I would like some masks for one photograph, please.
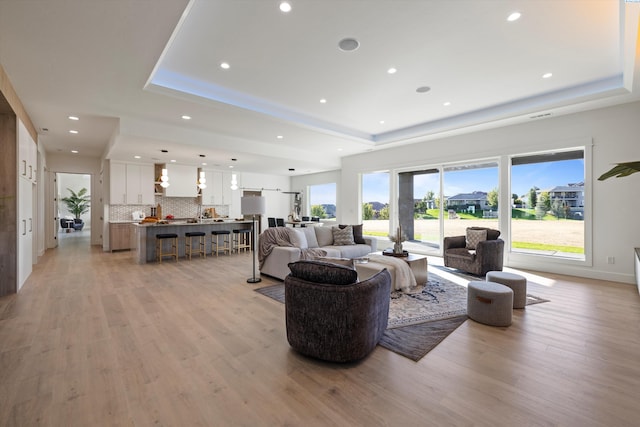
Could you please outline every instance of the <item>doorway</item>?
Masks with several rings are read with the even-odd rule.
[[[55,226],[57,236],[58,244],[61,245],[72,243],[76,245],[80,244],[90,246],[91,242],[91,176],[90,174],[72,173],[56,173],[54,186],[56,217],[57,220]]]

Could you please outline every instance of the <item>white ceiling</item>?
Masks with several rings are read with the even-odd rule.
[[[212,167],[236,166],[236,170],[290,175],[338,169],[342,156],[488,127],[521,122],[640,99],[637,57],[639,4],[613,0],[497,1],[291,0],[292,12],[280,12],[277,0],[116,0],[0,0],[0,61],[30,115],[48,152],[78,150],[80,155],[131,161],[136,154],[144,161],[198,164],[204,160]],[[361,44],[356,51],[344,52],[338,48],[339,41],[350,36]],[[506,18],[516,10],[523,16],[511,23]],[[415,91],[424,85],[431,89],[423,94]],[[220,68],[221,61],[231,64],[228,70]],[[69,114],[81,118],[75,123],[68,119]],[[394,75],[386,72],[391,66],[398,70]]]

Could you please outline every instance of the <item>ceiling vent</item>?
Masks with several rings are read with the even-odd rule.
[[[543,114],[533,115],[535,116],[530,116],[530,119],[537,119],[550,116],[553,114],[551,113],[541,113]]]

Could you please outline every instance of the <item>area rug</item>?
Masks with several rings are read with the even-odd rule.
[[[467,288],[450,281],[430,270],[427,284],[410,293],[392,292],[391,297],[388,327],[380,341],[379,345],[414,361],[418,361],[434,348],[466,320]],[[257,292],[282,303],[285,303],[284,290],[284,283],[256,289]],[[531,295],[527,295],[527,305],[548,301]]]

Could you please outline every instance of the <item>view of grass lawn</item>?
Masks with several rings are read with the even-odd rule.
[[[574,253],[583,254],[585,250],[581,247],[558,245],[553,245],[537,243],[525,242],[518,242],[514,241],[512,244],[512,248],[517,249],[523,249],[539,251],[550,251],[557,252]]]
[[[511,225],[512,249],[536,252],[551,252],[571,254],[584,254],[584,221],[558,218],[552,215],[547,215],[541,220],[536,220],[532,210],[520,209],[513,209],[518,212],[516,217],[512,218]],[[472,214],[464,213],[459,213],[457,219],[451,219],[445,218],[444,223],[445,236],[464,235],[466,228],[476,226],[486,227],[498,229],[498,218],[492,218],[484,219]],[[414,221],[414,239],[428,244],[432,247],[437,247],[440,234],[440,223],[437,219],[438,210],[427,210],[427,220],[422,215]],[[389,220],[365,220],[364,234],[386,241],[389,233]]]

